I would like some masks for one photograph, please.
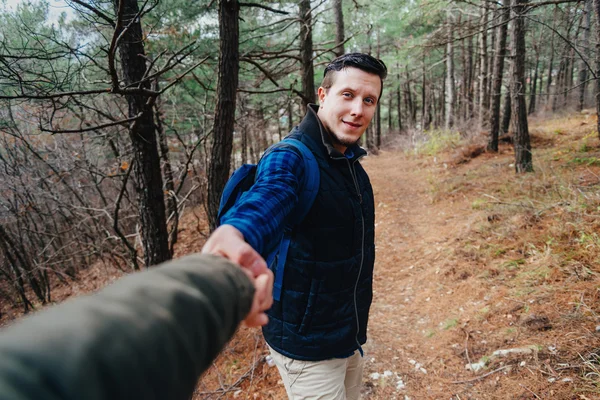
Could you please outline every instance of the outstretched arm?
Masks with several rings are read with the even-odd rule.
[[[0,332],[0,398],[19,400],[96,400],[165,399],[182,400],[190,398],[198,378],[233,334],[239,322],[247,316],[252,307],[255,316],[261,313],[252,282],[243,269],[221,258],[204,255],[195,255],[182,258],[152,269],[125,277],[97,294],[68,301],[20,321]],[[272,286],[272,276],[263,274],[253,282],[264,293]]]

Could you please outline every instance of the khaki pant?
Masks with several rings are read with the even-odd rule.
[[[358,351],[348,358],[332,359],[321,361],[304,361],[288,358],[269,347],[273,359],[283,380],[289,400],[358,400],[360,396],[364,359]]]

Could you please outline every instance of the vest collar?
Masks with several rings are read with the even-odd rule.
[[[336,159],[346,157],[341,152],[334,148],[331,139],[330,134],[322,124],[317,114],[319,106],[315,104],[309,104],[307,108],[307,112],[304,118],[298,127],[300,131],[309,136],[317,143],[322,143],[330,157]],[[352,152],[353,156],[349,159],[352,161],[357,159],[367,154],[367,152],[356,143],[348,148]]]

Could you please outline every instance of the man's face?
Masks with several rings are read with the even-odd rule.
[[[356,68],[347,68],[335,73],[333,85],[328,90],[320,86],[318,92],[320,107],[317,114],[321,122],[331,135],[334,147],[343,153],[347,148],[358,141],[367,128],[376,110],[377,101],[381,91],[381,80],[378,76]]]

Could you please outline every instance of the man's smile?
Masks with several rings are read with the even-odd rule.
[[[355,128],[359,128],[363,125],[362,124],[350,122],[348,121],[342,120],[342,122],[350,126],[351,127]]]

